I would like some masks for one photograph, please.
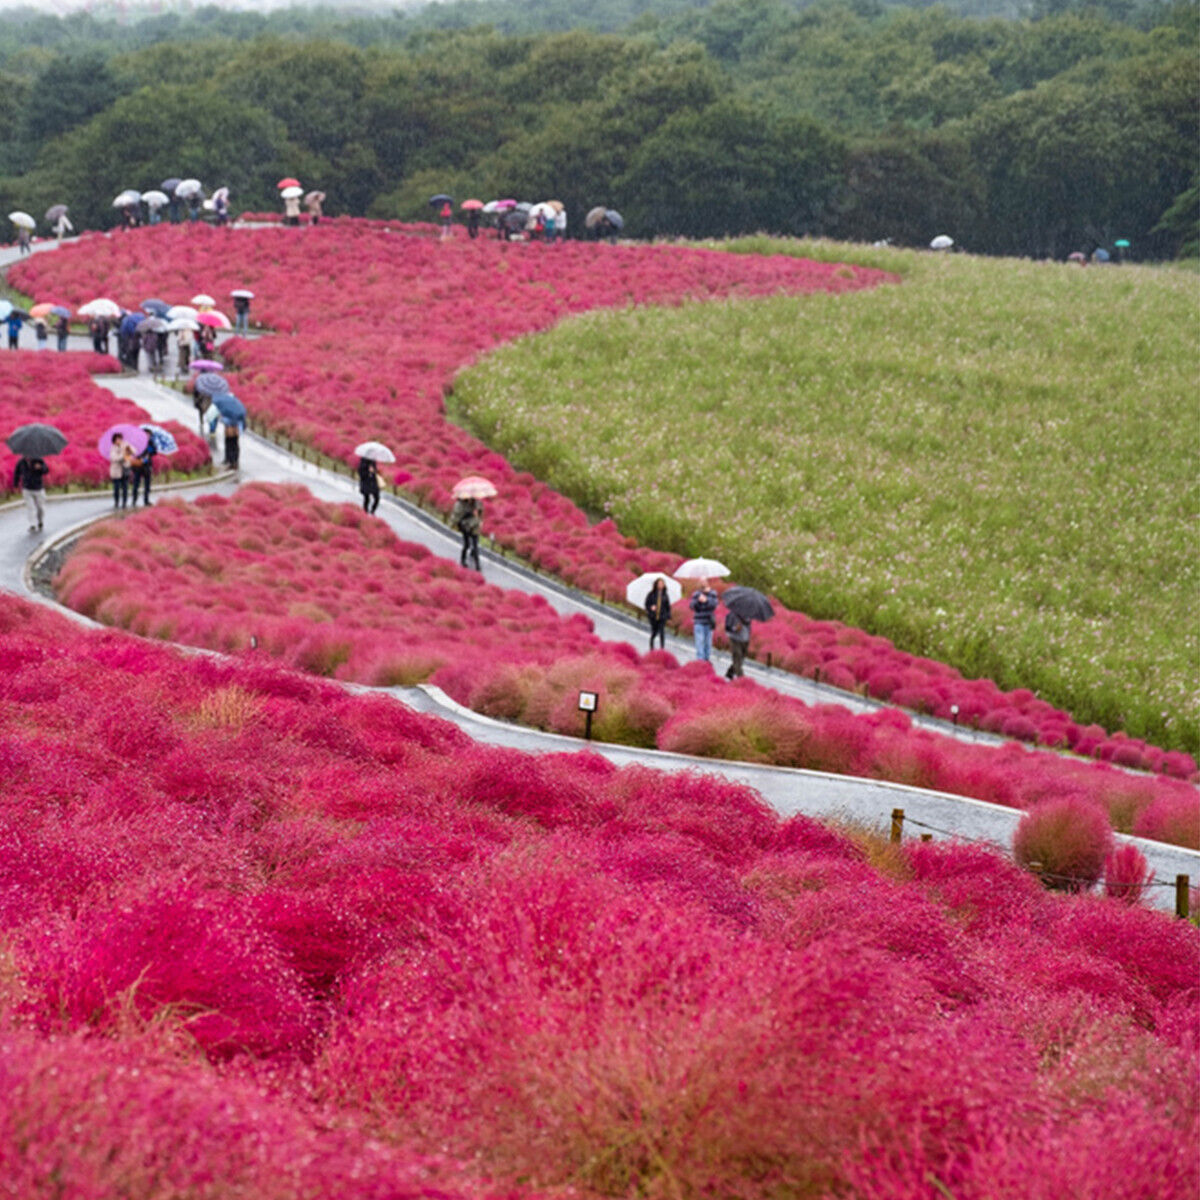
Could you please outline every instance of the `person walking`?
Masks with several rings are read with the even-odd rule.
[[[470,209],[467,213],[466,223],[469,238],[473,240],[478,237],[481,216],[479,209]]]
[[[57,344],[57,350],[64,353],[68,347],[69,325],[68,318],[60,315],[56,320],[55,329]]]
[[[318,226],[323,215],[323,202],[326,195],[322,192],[313,190],[305,196],[304,203],[308,212],[311,226]]]
[[[240,456],[240,423],[234,420],[226,420],[224,427],[224,464],[235,469],[239,468]]]
[[[190,330],[184,328],[177,331],[177,376],[184,376],[188,375],[192,342],[192,334]]]
[[[132,507],[136,508],[140,487],[143,491],[143,504],[148,507],[151,503],[150,496],[151,479],[156,448],[153,437],[149,436],[145,449],[139,454],[135,454],[130,461],[131,468],[130,477],[132,488]]]
[[[9,350],[17,350],[19,347],[19,336],[21,328],[23,324],[23,319],[15,310],[8,315],[5,321],[8,337],[7,341]]]
[[[750,639],[750,621],[739,616],[734,611],[728,611],[725,618],[724,626],[732,657],[732,662],[726,673],[726,679],[741,678],[744,674],[744,662]]]
[[[234,295],[235,321],[235,332],[248,333],[248,315],[250,308],[250,297],[246,295]]]
[[[108,354],[108,346],[109,324],[107,318],[98,315],[92,317],[89,321],[89,330],[91,335],[94,353]]]
[[[698,587],[689,600],[689,605],[693,614],[694,636],[694,644],[697,659],[710,662],[715,619],[715,613],[719,603],[719,597],[715,590],[711,588],[707,579],[700,579]]]
[[[284,225],[298,227],[300,222],[300,197],[295,195],[288,195],[284,197]]]
[[[377,511],[380,500],[380,484],[377,463],[372,459],[364,456],[360,458],[358,465],[359,489],[363,498],[362,502],[364,512],[372,514]]]
[[[44,478],[48,471],[48,466],[42,457],[26,455],[19,459],[15,466],[13,480],[13,489],[21,491],[29,517],[29,532],[36,532],[42,530],[44,522]]]
[[[109,475],[113,490],[113,507],[123,509],[128,506],[128,476],[129,470],[126,458],[126,445],[122,434],[116,433],[113,437],[109,454]]]
[[[451,205],[448,201],[441,205],[439,212],[440,238],[444,240],[452,236],[452,221],[453,213]]]
[[[44,319],[38,317],[34,322],[36,342],[36,349],[40,351],[46,349],[48,345],[48,326]]]
[[[468,557],[472,560],[475,571],[481,571],[479,552],[479,535],[481,531],[483,511],[482,503],[474,498],[460,498],[455,502],[451,515],[451,525],[460,531],[462,538],[462,547],[460,557],[460,565],[464,568],[468,566]]]
[[[158,374],[158,334],[151,329],[146,328],[141,335],[141,348],[145,352],[147,372],[151,374]]]
[[[29,229],[22,226],[18,229],[17,242],[20,256],[24,256],[32,253],[32,237]]]
[[[59,215],[54,227],[54,232],[57,242],[61,244],[62,240],[68,233],[73,232],[73,226],[65,212]]]
[[[565,241],[567,228],[567,215],[565,207],[558,210],[555,217],[556,236],[558,240]]]
[[[659,640],[660,648],[665,650],[665,630],[671,614],[671,602],[665,580],[661,577],[656,579],[653,587],[648,594],[644,605],[650,624],[650,650],[654,650],[655,638]]]

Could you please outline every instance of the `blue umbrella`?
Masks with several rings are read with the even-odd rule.
[[[127,313],[120,323],[119,330],[120,334],[127,336],[134,332],[139,324],[146,319],[144,314],[140,312],[134,313]]]
[[[163,454],[172,454],[178,452],[178,445],[176,440],[170,432],[160,426],[151,424],[146,424],[141,427],[149,434],[156,451]]]
[[[206,372],[197,376],[194,383],[195,390],[211,396],[229,392],[229,386],[227,380],[221,375],[214,372]]]
[[[170,306],[160,299],[153,298],[142,301],[141,306],[142,310],[155,316],[161,317],[165,316],[168,311]]]
[[[613,227],[618,230],[622,229],[624,224],[624,219],[618,211],[611,209],[606,209],[605,214],[606,218]]]
[[[175,189],[182,181],[182,177],[171,177],[162,181],[160,185],[162,191],[166,193],[169,197],[174,194]]]
[[[225,391],[213,394],[212,403],[219,413],[229,421],[238,422],[244,421],[247,411],[243,403],[230,392]]]
[[[56,305],[50,309],[51,315],[69,318],[73,315],[70,309],[61,305]]]

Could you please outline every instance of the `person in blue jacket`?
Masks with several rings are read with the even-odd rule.
[[[132,489],[132,506],[136,508],[140,486],[143,490],[143,505],[148,507],[151,503],[150,498],[150,490],[153,465],[153,459],[157,451],[153,436],[150,436],[146,448],[132,459],[130,477]]]
[[[20,331],[23,324],[23,319],[15,310],[9,314],[5,321],[7,327],[8,337],[8,349],[13,350],[18,349]]]
[[[700,579],[698,587],[689,600],[689,605],[693,614],[694,642],[697,658],[704,661],[710,661],[715,619],[715,613],[719,603],[718,594],[711,587],[707,579]]]

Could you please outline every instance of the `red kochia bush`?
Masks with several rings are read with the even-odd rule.
[[[1103,812],[1087,799],[1079,796],[1066,795],[1042,801],[1022,818],[1014,838],[1014,854],[1018,862],[1037,873],[1052,887],[1070,891],[1086,890],[1099,880],[1112,844],[1111,828]]]
[[[617,768],[592,753],[532,757],[478,747],[446,723],[257,661],[189,657],[117,632],[86,632],[28,603],[0,597],[0,768],[6,768],[0,862],[0,1162],[15,1194],[82,1196],[411,1197],[585,1195],[776,1197],[878,1194],[886,1183],[987,1200],[995,1179],[1016,1180],[1006,1154],[1062,1183],[1119,1144],[1127,1194],[1195,1193],[1200,936],[1190,924],[1099,898],[1049,894],[991,850],[950,845],[906,847],[881,877],[854,839],[801,817],[784,823],[751,790],[714,779]],[[107,716],[116,706],[149,752]]]

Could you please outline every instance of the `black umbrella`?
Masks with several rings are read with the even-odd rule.
[[[721,600],[727,609],[745,621],[766,621],[773,617],[774,611],[767,597],[756,589],[743,586],[735,586],[727,589],[721,594]]]
[[[61,453],[68,443],[64,434],[54,426],[40,423],[35,423],[20,426],[6,439],[6,443],[13,452],[24,456],[41,457],[51,456]]]
[[[453,199],[448,194],[440,193],[430,197],[429,204],[432,206],[437,206],[448,203],[453,204]]]

